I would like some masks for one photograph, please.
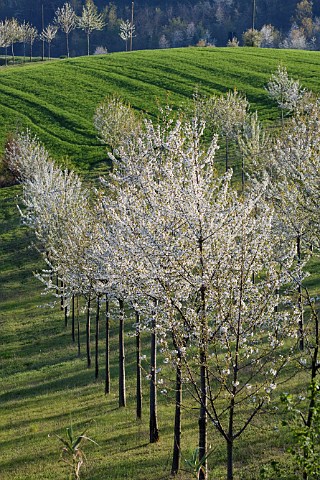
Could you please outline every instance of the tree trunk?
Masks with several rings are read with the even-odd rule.
[[[89,294],[89,296],[87,306],[87,312],[86,331],[86,341],[87,361],[87,367],[90,368],[91,366],[91,357],[90,338],[90,314],[91,302],[91,298]]]
[[[69,35],[70,34],[66,33],[66,38],[67,54],[68,59],[69,57]]]
[[[64,307],[63,291],[65,290],[63,290],[64,286],[62,279],[60,282],[60,307],[62,311]]]
[[[206,376],[206,356],[204,352],[201,352],[200,359],[201,360],[200,375],[201,401],[199,419],[199,462],[203,459],[207,453],[207,395],[206,389],[207,385]],[[207,460],[204,460],[202,464],[202,468],[199,473],[199,480],[207,480]]]
[[[202,467],[199,473],[199,480],[207,480],[208,476],[207,471],[207,461],[206,457],[207,451],[207,324],[206,311],[205,284],[203,283],[200,293],[201,295],[201,340],[199,356],[200,356],[200,400],[201,400],[199,416],[199,462],[202,462]],[[201,263],[203,267],[203,241],[201,237],[199,244],[201,255]]]
[[[311,391],[308,409],[308,415],[306,423],[306,426],[309,430],[312,426],[314,416],[317,411],[316,407],[318,392],[316,381],[316,379],[319,367],[319,358],[318,360],[320,342],[319,333],[319,320],[318,313],[314,310],[312,315],[314,319],[315,323],[315,332],[313,352],[312,356],[311,371],[311,385],[312,389]],[[304,448],[304,459],[307,460],[308,458],[308,451]],[[303,471],[303,479],[307,480],[308,478],[307,472]]]
[[[51,42],[48,42],[48,58],[50,61],[51,57]]]
[[[73,344],[76,340],[75,333],[75,320],[74,303],[74,294],[72,294],[71,301],[71,335]]]
[[[80,323],[79,306],[79,298],[77,295],[77,339],[78,353],[78,357],[80,357],[81,352],[80,335]]]
[[[229,140],[227,136],[226,137],[226,151],[225,164],[226,172],[228,171],[229,167],[228,163],[229,151]]]
[[[300,350],[304,350],[304,312],[303,301],[301,279],[301,262],[302,258],[301,249],[301,235],[299,234],[296,239],[297,243],[297,254],[299,269],[299,273],[298,296],[298,308],[300,313],[299,324],[299,335],[300,339],[299,342],[299,346]]]
[[[173,458],[172,460],[171,475],[176,475],[179,471],[180,467],[181,449],[181,414],[182,392],[181,357],[178,352],[178,362],[176,368],[176,388],[175,411],[174,434]]]
[[[106,314],[105,321],[106,319],[105,328],[106,333],[105,340],[106,353],[105,356],[105,365],[106,369],[105,378],[105,394],[109,394],[110,392],[110,322],[109,303],[108,294],[106,294]]]
[[[124,303],[122,299],[119,299],[120,314],[119,325],[119,407],[126,407],[126,397],[125,376],[125,359],[124,336]]]
[[[242,162],[241,173],[242,189],[242,193],[244,190],[245,179],[244,170],[244,157],[242,154]]]
[[[66,303],[66,301],[64,307],[64,311],[65,327],[69,326],[68,325],[68,307]]]
[[[231,440],[227,441],[227,480],[233,480],[233,442],[234,441]]]
[[[156,443],[159,439],[159,435],[157,413],[157,374],[156,370],[157,366],[157,345],[156,328],[155,313],[152,318],[152,322],[151,329],[152,327],[151,336],[151,357],[150,380],[150,419],[149,423],[150,439],[150,443]]]
[[[87,33],[87,54],[89,57],[90,53],[90,35],[91,34]]]
[[[65,299],[65,286],[63,281],[61,281],[61,310],[63,310],[64,314],[64,319],[65,327],[69,326],[68,325],[68,311]]]
[[[100,310],[100,298],[98,294],[97,298],[97,302],[96,319],[96,324],[95,343],[95,378],[97,379],[99,375],[99,330]]]
[[[73,293],[72,298],[71,306],[72,310],[72,341],[74,344],[75,340],[75,297]]]
[[[15,64],[15,60],[14,49],[14,44],[13,43],[11,44],[12,58],[13,64]]]
[[[138,419],[142,419],[142,386],[141,363],[141,347],[140,324],[140,315],[138,311],[135,312],[136,318],[136,378],[136,415]]]

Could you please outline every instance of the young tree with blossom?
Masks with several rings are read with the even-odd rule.
[[[112,151],[116,151],[121,145],[123,143],[127,141],[128,137],[133,138],[138,136],[141,129],[141,124],[138,116],[128,103],[116,96],[112,95],[107,97],[97,106],[94,117],[94,125],[98,132],[99,137],[101,141],[112,149]]]
[[[6,65],[7,63],[7,47],[11,46],[12,61],[15,63],[14,44],[21,41],[21,27],[17,19],[13,18],[11,19],[7,19],[1,24],[0,29],[0,41],[2,45],[6,50]]]
[[[1,21],[0,24],[0,44],[1,48],[5,48],[5,64],[7,67],[7,61],[8,63],[7,56],[7,52],[8,48],[10,45],[10,40],[9,21],[6,19],[5,21]]]
[[[27,43],[29,43],[30,53],[30,61],[32,61],[33,51],[33,45],[35,41],[38,37],[38,32],[37,28],[29,24],[27,24],[25,28],[25,34],[27,39]]]
[[[76,29],[78,19],[76,13],[72,7],[69,3],[65,3],[62,7],[57,9],[55,13],[55,24],[65,33],[66,37],[66,41],[67,57],[69,58],[70,54],[69,47],[69,36],[72,30]]]
[[[40,39],[48,43],[48,55],[49,61],[51,58],[51,44],[54,39],[55,39],[58,29],[59,28],[55,25],[51,25],[49,24],[42,32],[40,35]]]
[[[124,21],[121,21],[120,26],[120,31],[119,36],[120,34],[121,39],[125,41],[126,49],[127,52],[128,50],[128,40],[131,40],[134,35],[135,29],[135,25],[133,24],[128,20]]]
[[[265,88],[270,98],[276,101],[281,111],[281,123],[284,124],[284,112],[286,111],[289,113],[297,109],[305,94],[305,90],[300,84],[299,80],[295,80],[290,77],[289,76],[286,68],[281,65],[278,65],[277,71],[271,75],[271,77]]]
[[[236,90],[232,91],[228,91],[226,95],[212,96],[202,102],[203,110],[202,114],[209,128],[215,133],[219,134],[225,138],[226,145],[225,154],[225,166],[226,172],[229,168],[229,147],[231,141],[236,141],[238,136],[243,128],[247,117],[249,105],[247,99]]]
[[[105,25],[105,20],[104,22],[103,14],[99,14],[97,8],[92,0],[86,0],[86,4],[83,6],[82,13],[81,17],[78,18],[78,22],[77,26],[85,32],[87,36],[87,55],[90,55],[90,36],[93,31],[99,31],[103,29]]]

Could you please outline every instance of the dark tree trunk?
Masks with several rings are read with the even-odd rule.
[[[124,336],[124,304],[123,300],[119,299],[120,316],[119,323],[119,407],[126,407],[126,396],[125,375],[125,359]]]
[[[315,323],[315,328],[314,347],[312,356],[311,369],[311,391],[308,409],[308,415],[307,420],[305,425],[309,429],[312,427],[313,419],[316,412],[316,405],[317,401],[318,391],[316,384],[316,379],[319,367],[319,358],[318,360],[320,342],[319,341],[319,322],[318,313],[314,310],[313,315]],[[304,449],[304,459],[307,460],[309,455],[307,449]],[[308,478],[307,472],[303,471],[303,479],[307,480]]]
[[[301,246],[301,235],[298,235],[296,240],[297,244],[297,254],[299,269],[299,274],[298,295],[298,308],[300,313],[299,324],[299,338],[300,336],[299,344],[300,350],[304,350],[304,312],[303,301],[301,279],[300,272],[301,274],[301,263],[302,259]]]
[[[201,351],[200,360],[201,358],[200,377],[201,401],[199,419],[199,462],[203,459],[207,453],[207,394],[206,389],[207,385],[206,378],[206,357],[203,351],[202,353]],[[207,480],[207,461],[203,460],[202,467],[199,473],[199,480]]]
[[[60,307],[62,311],[64,308],[64,298],[63,294],[64,290],[64,285],[62,279],[60,282]]]
[[[174,434],[173,458],[172,460],[171,475],[176,475],[179,471],[180,467],[181,449],[181,414],[182,392],[181,357],[178,352],[178,362],[176,368],[176,388],[175,411]]]
[[[141,347],[140,324],[140,315],[138,311],[135,312],[136,318],[136,415],[138,419],[142,419],[142,385],[141,364]]]
[[[233,480],[233,438],[234,440],[233,433],[233,429],[235,401],[234,399],[235,391],[235,387],[233,387],[233,396],[231,399],[229,411],[229,424],[228,428],[227,445],[227,480]],[[237,377],[235,375],[234,379],[235,381]]]
[[[151,357],[150,380],[150,419],[149,423],[150,439],[150,443],[156,443],[159,439],[159,434],[157,414],[157,371],[156,373],[157,365],[157,348],[156,325],[155,316],[154,314],[152,319],[151,344]]]
[[[106,369],[105,378],[105,394],[109,394],[110,392],[110,322],[109,303],[108,294],[106,294],[106,307],[105,328],[105,333],[106,331],[105,340],[106,353],[105,356],[105,365]]]
[[[97,379],[99,375],[99,330],[100,310],[100,298],[101,297],[97,296],[97,302],[96,319],[96,323],[95,342],[95,378]]]
[[[88,299],[87,306],[87,312],[86,331],[86,342],[87,362],[87,367],[90,368],[91,366],[91,357],[90,338],[90,329],[91,331],[90,322],[90,313],[91,303],[91,299],[90,294]]]
[[[75,341],[75,297],[73,293],[72,298],[71,304],[72,314],[72,338],[73,344]]]
[[[89,57],[90,53],[90,35],[91,34],[87,33],[87,54]]]
[[[207,471],[207,461],[206,457],[207,453],[207,327],[206,310],[205,285],[202,285],[200,293],[201,293],[201,308],[202,312],[201,325],[201,334],[200,357],[200,400],[201,400],[199,416],[199,461],[202,462],[202,467],[199,473],[199,480],[207,480],[208,476]],[[202,256],[202,238],[199,242],[201,254],[201,263],[203,263]]]
[[[226,172],[228,171],[229,167],[229,140],[227,136],[226,137],[226,151],[225,164]]]
[[[65,327],[69,326],[68,325],[68,309],[66,304],[65,291],[65,285],[63,281],[61,281],[61,310],[63,310],[64,314],[64,319]]]
[[[80,334],[80,323],[79,306],[79,298],[77,295],[77,339],[78,353],[78,357],[80,357],[81,351]]]
[[[69,326],[68,325],[68,307],[65,301],[64,309],[64,313],[65,327]]]
[[[242,189],[242,193],[244,190],[245,179],[244,168],[244,157],[242,154],[242,160],[241,173]]]
[[[234,441],[231,440],[227,441],[227,480],[233,480],[233,442]]]

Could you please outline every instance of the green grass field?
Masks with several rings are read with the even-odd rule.
[[[143,421],[137,422],[135,416],[135,386],[134,339],[127,335],[127,367],[128,408],[119,410],[117,394],[117,320],[115,306],[112,316],[112,393],[104,395],[103,366],[99,380],[94,380],[94,370],[86,367],[84,313],[81,326],[82,354],[77,358],[77,347],[71,343],[70,326],[65,329],[63,315],[58,305],[54,308],[47,304],[53,299],[42,296],[41,286],[31,273],[42,267],[36,252],[29,246],[32,239],[29,232],[20,225],[17,207],[21,187],[0,188],[0,337],[1,341],[0,358],[0,480],[63,480],[67,478],[65,466],[59,461],[60,445],[54,434],[62,434],[70,422],[70,414],[77,433],[90,422],[88,435],[98,442],[98,447],[89,443],[85,447],[88,463],[81,477],[85,480],[164,480],[169,478],[173,440],[173,391],[166,397],[159,395],[160,443],[153,445],[148,444],[148,381],[144,380]],[[106,170],[106,150],[97,140],[92,118],[97,105],[108,93],[115,93],[129,101],[133,107],[155,117],[159,105],[172,104],[176,108],[183,108],[190,103],[195,87],[207,94],[236,88],[246,94],[253,108],[257,109],[262,119],[270,124],[278,118],[278,110],[270,104],[263,87],[280,62],[287,67],[289,74],[314,91],[320,91],[320,53],[256,49],[192,48],[185,49],[124,53],[88,58],[81,58],[0,69],[0,136],[2,146],[8,134],[27,127],[37,134],[54,157],[71,165],[86,175]],[[281,411],[270,406],[251,426],[238,443],[235,453],[235,478],[241,480],[258,479],[260,466],[274,459],[288,467],[288,480],[296,478],[290,471],[289,456],[286,452],[289,440],[281,424]],[[183,410],[182,467],[197,445],[197,411],[188,408],[189,402],[186,396]],[[209,443],[213,450],[210,460],[210,480],[225,479],[226,447],[214,429],[209,428]],[[308,281],[312,294],[319,293],[319,264],[313,263]],[[295,378],[282,389],[299,391],[300,378]],[[179,480],[192,479],[190,472],[182,471]],[[103,334],[101,340],[101,365],[103,365]],[[148,354],[147,338],[144,338],[144,353]],[[128,333],[134,319],[127,318]]]
[[[277,109],[270,105],[264,86],[279,63],[286,66],[290,75],[301,80],[302,85],[319,92],[320,56],[319,52],[286,51],[263,49],[225,48],[187,48],[183,49],[134,52],[92,57],[86,57],[4,68],[0,72],[0,137],[2,146],[8,134],[28,127],[37,134],[54,156],[69,162],[82,171],[89,171],[96,168],[106,157],[105,149],[97,139],[92,119],[97,105],[108,94],[115,93],[131,103],[133,107],[156,117],[159,105],[171,104],[178,108],[183,108],[188,104],[196,88],[206,94],[223,92],[235,88],[246,94],[253,110],[257,109],[262,119],[271,122],[279,116]]]

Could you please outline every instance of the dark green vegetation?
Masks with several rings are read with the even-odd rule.
[[[320,5],[318,1],[308,2],[297,0],[230,0],[226,1],[216,0],[194,0],[190,1],[174,0],[135,0],[134,23],[136,27],[136,35],[133,42],[133,49],[153,49],[165,46],[174,47],[181,47],[193,45],[204,39],[219,46],[225,46],[229,38],[234,35],[241,41],[242,33],[253,26],[253,6],[255,5],[254,26],[260,30],[263,25],[272,24],[285,37],[292,24],[303,27],[302,17],[312,18],[314,25],[312,30],[303,28],[309,40],[315,36],[318,50],[319,48],[319,36],[318,19],[320,12]],[[95,5],[105,14],[106,26],[102,31],[92,33],[92,53],[98,45],[103,46],[110,52],[125,50],[125,44],[119,35],[119,25],[122,20],[131,19],[131,0],[95,0]],[[42,6],[45,27],[52,22],[57,8],[64,4],[66,0],[0,0],[0,19],[15,17],[21,22],[27,21],[42,31]],[[82,32],[76,28],[70,36],[71,57],[86,54],[86,39]],[[60,31],[52,44],[52,54],[56,57],[66,54],[64,34]],[[86,0],[69,0],[79,16]],[[34,53],[40,56],[42,51],[41,41],[35,40]],[[22,54],[22,46],[16,44],[17,53]]]
[[[117,393],[117,320],[115,311],[112,316],[112,394],[104,396],[103,369],[99,380],[94,382],[94,372],[86,367],[84,344],[84,312],[82,316],[82,355],[77,359],[77,347],[71,343],[70,328],[65,329],[63,314],[57,306],[53,309],[45,305],[53,299],[41,296],[41,286],[32,276],[32,271],[42,267],[36,253],[27,247],[32,240],[28,231],[20,226],[16,206],[19,187],[0,189],[0,258],[1,312],[0,316],[1,346],[0,355],[1,375],[0,398],[0,471],[2,480],[61,480],[66,478],[64,467],[59,461],[59,443],[52,433],[62,434],[72,418],[77,432],[92,420],[88,433],[100,446],[87,445],[88,468],[83,471],[83,478],[89,480],[158,480],[167,478],[171,463],[173,411],[173,392],[169,392],[169,399],[161,396],[159,409],[160,443],[155,445],[148,444],[147,380],[144,384],[145,399],[142,423],[136,421],[134,400],[135,388],[134,339],[126,337],[129,347],[127,351],[128,407],[119,411]],[[66,61],[0,70],[1,138],[18,128],[31,127],[54,155],[69,162],[84,172],[95,172],[98,167],[104,169],[105,149],[97,141],[92,118],[97,103],[108,93],[116,93],[129,101],[136,108],[157,116],[157,104],[173,103],[176,108],[189,104],[195,86],[206,92],[221,92],[236,87],[247,94],[253,108],[257,108],[263,119],[271,123],[278,117],[278,110],[270,108],[263,86],[280,61],[288,68],[289,74],[299,79],[303,85],[317,91],[320,68],[319,53],[231,49],[190,49],[184,50],[135,53]],[[258,478],[259,466],[273,459],[289,464],[288,457],[284,452],[289,444],[281,425],[281,413],[270,406],[248,431],[236,448],[236,478],[249,479]],[[190,458],[197,443],[197,411],[183,410],[183,445],[182,458]],[[208,440],[214,451],[210,458],[211,479],[219,480],[225,477],[225,446],[211,427]],[[318,291],[319,271],[315,263],[308,281],[313,295]],[[296,378],[282,389],[299,391],[300,379]],[[191,479],[191,473],[182,472],[180,479]],[[128,332],[133,322],[132,318],[127,320]],[[142,352],[149,354],[146,344]],[[288,479],[297,477],[288,473]]]

